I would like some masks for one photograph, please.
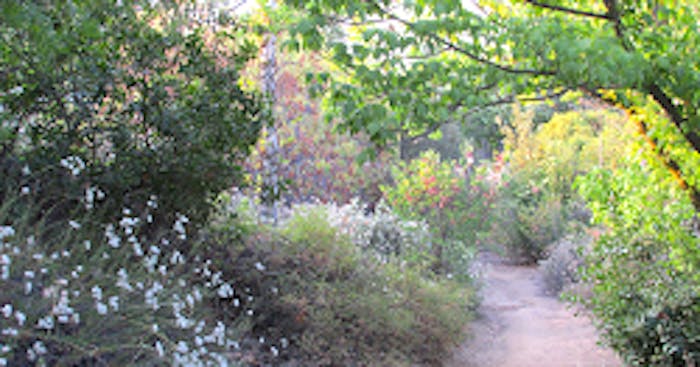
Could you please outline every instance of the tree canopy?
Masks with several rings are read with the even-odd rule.
[[[640,131],[647,136],[653,148],[691,196],[696,208],[700,208],[700,194],[696,171],[700,149],[700,94],[696,87],[700,81],[700,56],[696,51],[699,41],[695,34],[700,5],[693,1],[608,0],[584,2],[568,0],[548,1],[488,1],[472,2],[435,0],[380,1],[293,1],[289,4],[307,13],[290,28],[296,39],[290,43],[295,47],[328,48],[340,72],[328,83],[331,114],[343,116],[343,127],[353,132],[366,131],[378,144],[395,140],[403,130],[414,136],[431,130],[448,120],[458,120],[480,108],[513,102],[552,99],[575,91],[625,109],[636,118]]]

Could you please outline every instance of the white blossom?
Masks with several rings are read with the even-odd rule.
[[[12,304],[4,304],[2,308],[2,313],[5,318],[10,318],[13,312],[13,308]]]

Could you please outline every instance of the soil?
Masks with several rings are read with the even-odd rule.
[[[510,265],[498,256],[488,253],[480,256],[479,264],[482,282],[482,303],[479,309],[477,318],[470,326],[468,332],[470,336],[465,343],[458,348],[446,366],[451,367],[613,367],[624,366],[619,358],[610,350],[597,345],[598,335],[589,318],[582,315],[576,316],[576,312],[565,303],[545,293],[542,279],[536,267]]]

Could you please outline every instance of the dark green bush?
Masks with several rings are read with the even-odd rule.
[[[196,223],[206,218],[210,200],[222,190],[237,182],[240,169],[237,163],[246,155],[261,126],[258,102],[255,97],[244,93],[237,84],[238,72],[246,56],[233,32],[214,34],[191,23],[177,4],[165,1],[152,8],[145,2],[117,2],[101,0],[70,2],[60,6],[51,2],[4,1],[0,5],[0,95],[0,162],[7,186],[0,188],[0,197],[4,197],[9,187],[16,188],[22,177],[20,170],[26,166],[34,173],[28,185],[44,198],[81,197],[87,186],[96,186],[106,193],[106,213],[119,213],[124,205],[140,211],[151,195],[156,195],[163,210],[171,216],[163,222],[172,221],[176,212],[187,214]]]

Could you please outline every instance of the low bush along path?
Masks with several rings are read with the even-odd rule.
[[[541,278],[536,267],[515,266],[507,264],[496,256],[491,254],[484,254],[477,263],[481,270],[483,283],[482,294],[483,298],[477,320],[471,324],[469,330],[470,338],[456,350],[451,360],[446,365],[450,367],[575,367],[622,366],[621,362],[611,351],[596,345],[597,333],[590,320],[583,316],[575,316],[575,311],[556,298],[545,294]]]

